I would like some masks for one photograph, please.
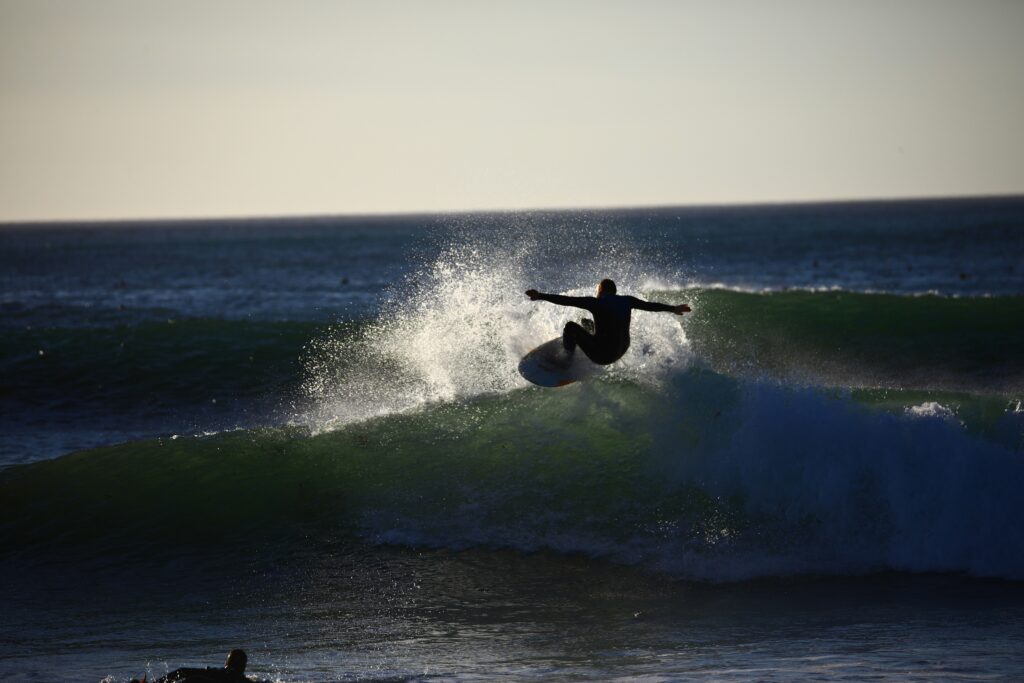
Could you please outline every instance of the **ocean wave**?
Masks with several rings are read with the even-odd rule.
[[[166,319],[127,326],[52,328],[22,328],[6,330],[0,339],[0,367],[9,396],[20,407],[38,405],[53,409],[69,404],[79,409],[92,405],[99,409],[128,408],[144,403],[155,409],[177,410],[184,404],[250,397],[270,393],[293,381],[298,372],[298,358],[305,343],[321,329],[316,324],[206,319]]]
[[[579,311],[526,300],[524,275],[466,259],[424,275],[420,284],[377,317],[333,324],[202,319],[162,319],[126,326],[8,329],[0,340],[0,406],[8,419],[10,461],[24,461],[125,438],[246,425],[298,425],[319,433],[359,421],[485,395],[503,395],[530,386],[515,372],[519,358],[533,347],[557,335],[565,322],[582,316]],[[724,375],[808,386],[920,393],[914,405],[944,400],[942,393],[971,393],[1000,400],[1020,400],[1024,391],[1024,298],[959,299],[855,294],[843,292],[749,294],[719,290],[645,290],[647,277],[639,272],[622,285],[651,298],[692,304],[694,311],[684,317],[638,312],[634,318],[632,348],[623,360],[602,373],[609,379],[657,385],[687,367],[709,367]],[[32,425],[58,425],[66,431],[96,436],[58,440],[35,455],[25,451],[40,441],[27,430]],[[583,286],[563,291],[586,295]]]
[[[328,539],[447,548],[500,548],[580,554],[688,578],[723,581],[796,574],[853,574],[877,571],[950,572],[1024,580],[1024,518],[1017,499],[1024,482],[1024,421],[1011,404],[981,433],[939,414],[893,412],[865,405],[846,395],[736,379],[698,368],[673,373],[658,386],[614,376],[558,392],[529,389],[441,403],[346,425],[318,435],[302,428],[228,432],[212,436],[151,440],[84,452],[0,472],[0,494],[8,511],[0,523],[0,556],[121,557],[186,554],[197,546],[280,553]]]
[[[694,353],[722,372],[767,376],[818,385],[849,387],[875,387],[933,389],[1017,395],[1024,391],[1024,361],[1018,351],[1024,344],[1024,297],[960,298],[852,293],[846,291],[749,293],[726,290],[693,290],[690,294],[695,312],[687,319],[686,332]]]
[[[565,322],[582,316],[582,311],[527,301],[521,291],[527,281],[523,274],[485,268],[437,266],[431,287],[420,287],[376,317],[333,324],[205,319],[160,319],[122,326],[8,328],[0,340],[0,366],[8,400],[25,406],[126,409],[141,405],[168,411],[213,400],[238,400],[275,395],[283,402],[301,401],[304,407],[295,422],[330,426],[428,403],[487,393],[503,393],[526,385],[514,370],[522,354],[559,333]],[[650,280],[640,275],[626,280],[623,287],[653,298],[690,303],[695,311],[685,317],[640,313],[634,315],[633,347],[612,374],[657,382],[665,370],[704,361],[725,374],[768,377],[814,385],[967,391],[1020,397],[1024,389],[1024,296],[975,299],[859,294],[838,291],[753,293],[714,289],[653,289]],[[574,294],[589,294],[585,287],[564,290]]]
[[[815,294],[843,292],[851,294],[886,295],[907,297],[976,298],[989,298],[1001,296],[992,293],[968,294],[941,291],[937,289],[911,290],[891,290],[866,287],[854,287],[838,284],[800,285],[771,285],[735,282],[696,280],[680,283],[655,279],[646,282],[644,288],[649,291],[669,292],[676,291],[684,292],[721,291],[750,294],[809,293]]]

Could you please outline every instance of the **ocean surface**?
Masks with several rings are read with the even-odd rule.
[[[187,666],[220,666],[230,648],[244,648],[253,678],[286,682],[434,680],[823,680],[1017,681],[1024,673],[1024,198],[870,203],[72,225],[0,225],[0,679],[15,681],[121,681]],[[536,388],[517,375],[517,360],[582,312],[526,299],[525,289],[583,295],[608,276],[622,292],[694,308],[687,316],[637,312],[628,355],[589,381],[556,390]]]

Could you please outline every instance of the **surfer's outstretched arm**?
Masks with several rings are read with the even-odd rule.
[[[568,306],[580,308],[591,311],[597,299],[593,297],[574,297],[555,294],[541,293],[534,289],[526,290],[526,295],[532,300],[541,300],[563,306]]]
[[[656,312],[670,312],[679,315],[691,311],[691,309],[687,304],[673,305],[645,301],[636,297],[630,296],[629,298],[631,306],[635,309]]]

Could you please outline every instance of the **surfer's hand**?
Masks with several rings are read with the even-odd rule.
[[[673,313],[680,315],[691,311],[692,309],[688,305],[684,304],[680,304],[673,309]]]
[[[540,298],[541,294],[537,290],[533,289],[529,289],[524,293],[532,300],[536,300]]]

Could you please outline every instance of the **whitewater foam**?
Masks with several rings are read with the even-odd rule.
[[[920,417],[937,418],[962,424],[958,418],[954,410],[935,401],[926,401],[926,402],[906,408],[906,414],[915,417]]]
[[[717,291],[747,294],[773,294],[798,292],[815,294],[830,293],[842,293],[885,296],[895,296],[916,298],[929,297],[948,299],[975,298],[989,299],[998,296],[988,292],[965,294],[954,292],[944,292],[934,288],[910,290],[877,288],[873,287],[852,287],[838,284],[816,285],[760,285],[747,282],[728,282],[716,280],[689,280],[682,284],[672,281],[651,280],[649,289],[656,291]]]

